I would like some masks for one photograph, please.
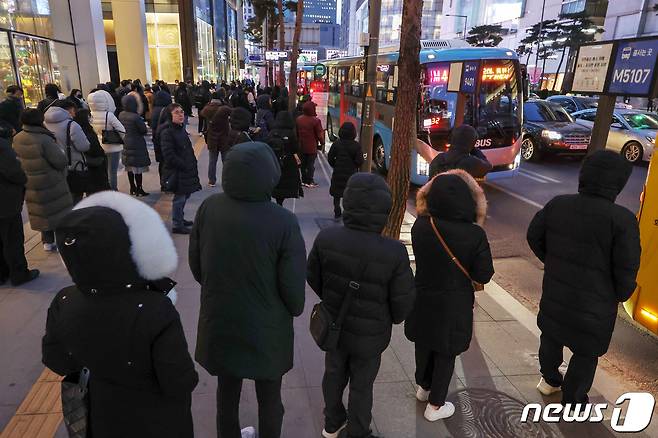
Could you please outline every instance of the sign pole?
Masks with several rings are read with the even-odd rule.
[[[616,95],[601,95],[598,101],[596,116],[591,136],[590,143],[588,147],[588,155],[589,155],[597,151],[606,149],[607,141],[609,133],[616,101]]]
[[[361,120],[360,141],[364,158],[364,162],[361,168],[361,172],[370,172],[372,165],[372,158],[374,134],[374,126],[376,99],[376,94],[377,58],[379,50],[379,32],[381,12],[381,0],[369,0],[369,22],[368,26],[369,36],[369,45],[366,49],[366,79],[363,90],[364,96],[363,110]]]

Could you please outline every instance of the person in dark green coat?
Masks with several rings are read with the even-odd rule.
[[[289,211],[270,201],[272,192],[280,177],[280,166],[272,149],[263,142],[248,142],[233,146],[224,163],[222,179],[223,193],[212,195],[204,201],[198,210],[190,237],[189,262],[192,273],[201,286],[201,304],[195,357],[198,363],[218,379],[218,434],[224,438],[239,438],[241,434],[238,415],[242,379],[255,379],[259,406],[259,437],[276,438],[280,436],[284,410],[280,393],[282,376],[293,367],[293,317],[303,313],[306,275],[305,246],[296,217]]]

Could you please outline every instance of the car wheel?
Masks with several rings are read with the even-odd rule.
[[[385,151],[383,143],[379,137],[376,137],[373,144],[373,167],[375,171],[382,174],[386,172],[386,162]]]
[[[332,119],[330,115],[327,115],[327,131],[330,141],[335,142],[338,138],[334,132]]]
[[[623,157],[632,164],[636,164],[642,161],[643,155],[643,150],[642,146],[638,143],[633,141],[626,144],[623,148],[621,152]]]
[[[541,156],[541,152],[537,146],[535,141],[530,137],[528,136],[523,139],[521,147],[521,156],[524,161],[533,161],[535,162],[540,160]]]

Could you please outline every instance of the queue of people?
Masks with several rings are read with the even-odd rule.
[[[222,160],[221,192],[205,198],[191,221],[183,214],[190,195],[201,190],[197,161],[186,126],[190,113],[183,83],[173,95],[161,83],[151,87],[152,101],[132,80],[116,91],[102,85],[87,96],[89,111],[70,100],[45,101],[42,109],[22,109],[19,129],[8,121],[0,132],[0,189],[14,200],[0,209],[1,279],[19,285],[40,275],[29,268],[17,240],[6,237],[16,233],[24,194],[32,229],[41,231],[45,249],[58,249],[75,285],[61,290],[51,303],[43,345],[43,362],[55,372],[73,378],[86,370],[90,372],[91,436],[192,437],[191,394],[198,380],[174,303],[174,280],[167,278],[177,267],[176,249],[158,213],[133,197],[113,191],[98,192],[117,183],[114,156],[121,155],[134,197],[145,196],[141,176],[151,165],[145,141],[147,106],[162,190],[172,193],[172,233],[189,235],[189,267],[202,292],[194,359],[217,380],[217,432],[224,438],[254,437],[255,427],[240,427],[239,406],[243,379],[255,380],[259,410],[258,431],[260,438],[280,438],[285,411],[281,395],[282,378],[294,366],[293,320],[304,312],[306,282],[322,301],[314,310],[341,324],[334,345],[318,345],[326,351],[322,391],[325,404],[322,437],[372,437],[373,386],[394,324],[404,323],[405,337],[415,345],[416,400],[425,404],[424,418],[431,422],[451,417],[456,410],[447,395],[457,356],[468,350],[472,338],[475,295],[495,274],[484,222],[487,210],[485,194],[475,179],[490,170],[486,158],[473,151],[478,132],[466,125],[453,131],[453,148],[432,162],[433,177],[416,194],[417,218],[410,233],[417,267],[414,276],[404,244],[381,235],[392,207],[391,191],[382,177],[359,172],[363,159],[353,123],[344,122],[328,154],[335,219],[343,220],[317,234],[308,256],[296,215],[281,207],[286,199],[303,197],[303,188],[315,188],[314,173],[316,154],[325,147],[323,130],[312,100],[303,99],[298,117],[288,110],[288,96],[281,90],[263,90],[252,106],[249,88],[219,86],[199,110],[209,154],[208,185],[217,186],[217,161]],[[608,350],[618,303],[627,299],[634,289],[640,254],[638,224],[631,212],[613,203],[627,181],[631,170],[617,153],[597,152],[582,163],[579,194],[557,197],[536,215],[528,229],[528,243],[546,268],[538,324],[542,332],[539,356],[542,377],[537,388],[545,396],[562,391],[562,403],[586,403],[599,357]],[[81,161],[97,169],[97,187],[72,191],[70,176]],[[565,377],[558,372],[564,346],[575,352]],[[567,229],[559,226],[572,211],[588,211]],[[348,406],[343,403],[344,390],[349,387]],[[117,109],[113,92],[120,97],[121,111]],[[574,251],[565,242],[580,242]]]

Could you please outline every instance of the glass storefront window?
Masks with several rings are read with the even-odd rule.
[[[75,47],[72,45],[50,41],[50,56],[52,67],[52,81],[58,84],[64,94],[68,95],[74,89],[80,89],[80,78],[78,72]]]
[[[73,36],[69,0],[0,0],[0,27],[42,37],[55,39],[73,43]]]
[[[24,91],[24,97],[26,106],[35,106],[43,97],[43,87],[46,85],[42,81],[40,64],[49,60],[40,59],[40,54],[35,45],[35,40],[28,37],[13,35],[13,40],[18,73],[22,87]]]
[[[146,13],[147,32],[152,76],[154,80],[159,79],[168,82],[172,82],[182,79],[182,63],[179,16],[177,12],[160,12],[150,13]]]
[[[13,85],[17,83],[14,71],[8,34],[3,31],[0,35],[0,91],[4,92],[8,86]]]
[[[196,20],[197,42],[197,80],[214,80],[216,76],[216,71],[213,50],[213,27],[198,17]]]

